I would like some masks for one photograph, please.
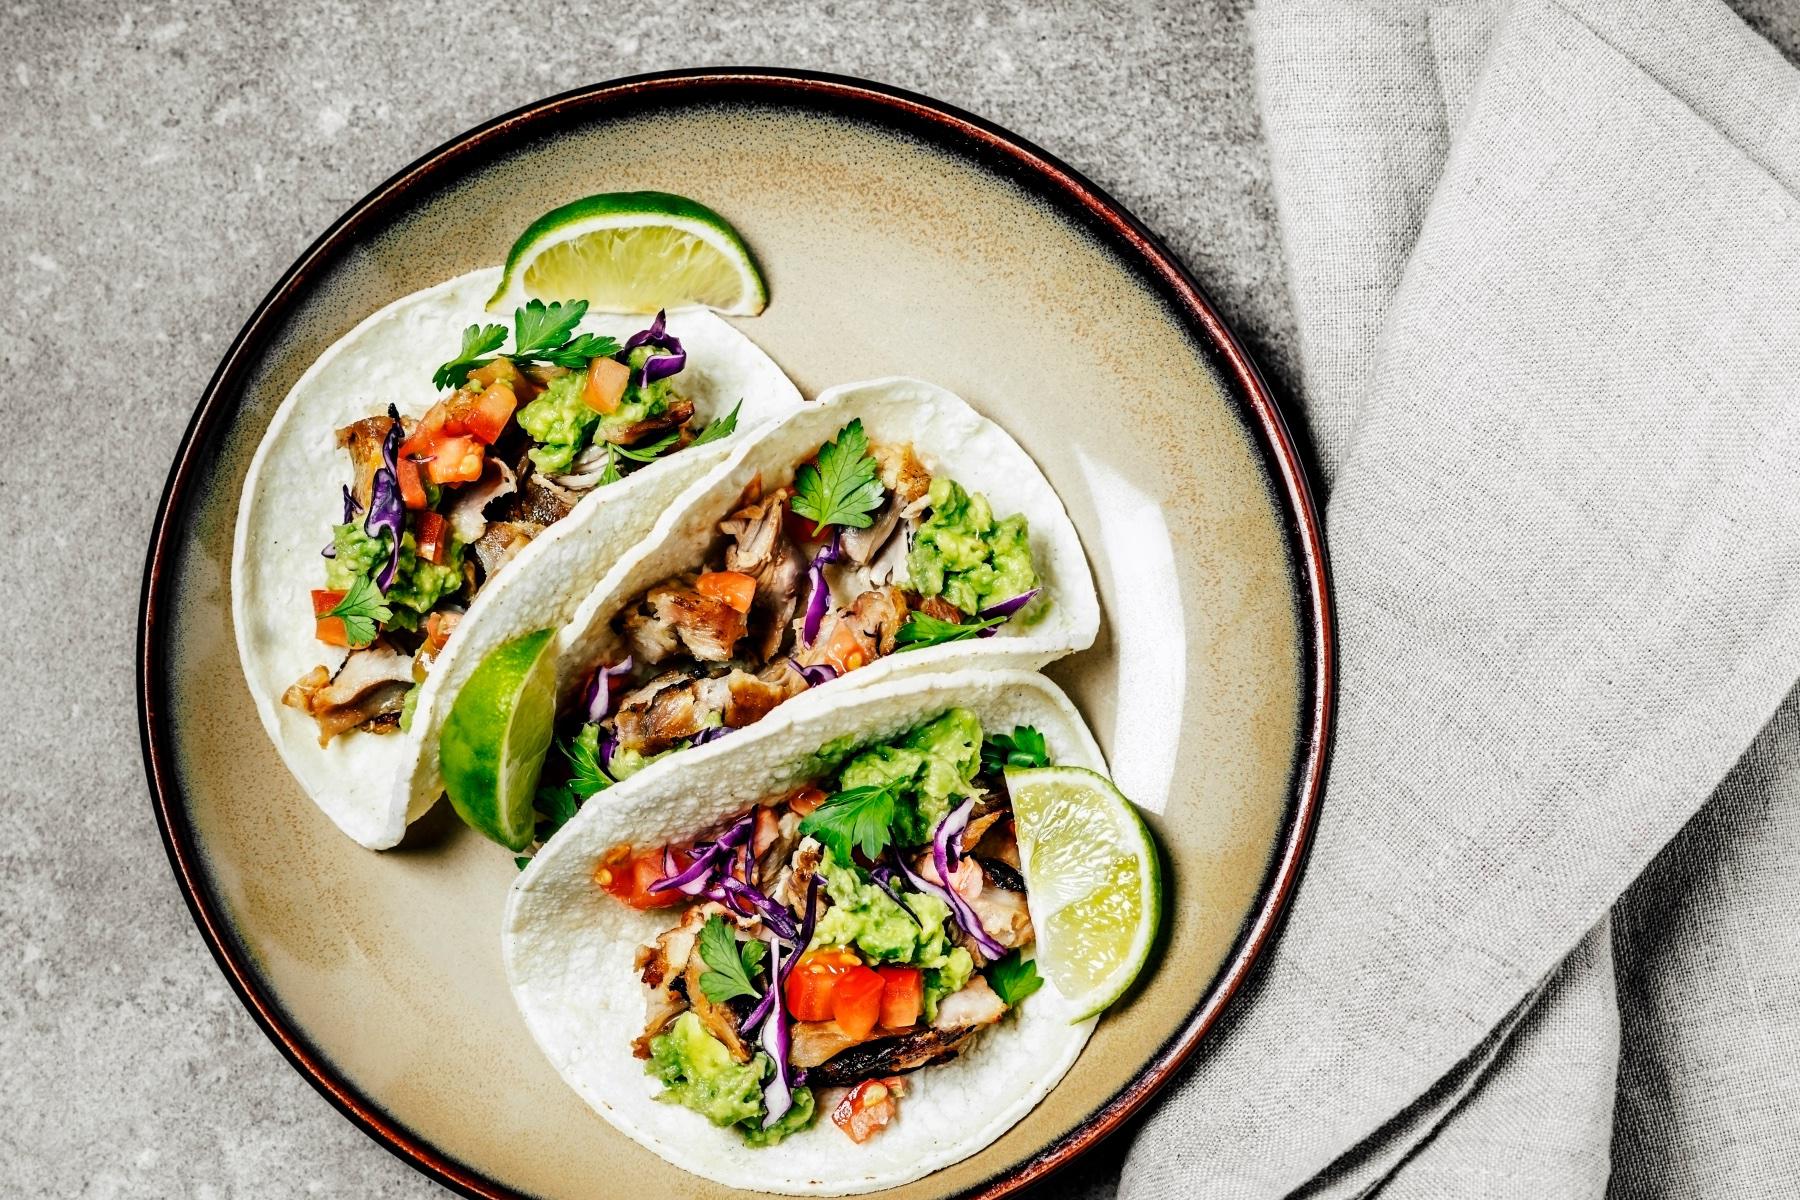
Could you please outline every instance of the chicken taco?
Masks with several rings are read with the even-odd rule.
[[[525,630],[563,624],[579,602],[654,525],[675,496],[724,458],[754,429],[799,407],[801,396],[777,366],[731,325],[705,310],[645,318],[588,314],[586,301],[528,301],[498,324],[483,307],[500,275],[481,270],[401,299],[371,316],[326,351],[297,382],[276,413],[249,469],[236,527],[232,584],[238,649],[263,722],[287,764],[315,801],[353,839],[372,848],[390,847],[437,796],[409,792],[415,762],[458,688],[490,649]]]
[[[672,755],[750,726],[781,705],[832,704],[849,682],[868,686],[899,674],[969,665],[1035,667],[1092,643],[1099,620],[1092,578],[1073,525],[1042,473],[1015,441],[953,394],[920,380],[895,378],[838,387],[751,439],[680,498],[640,548],[585,601],[558,637],[557,678],[562,693],[563,767],[596,760],[588,790],[614,783]],[[430,759],[420,759],[411,797],[432,796],[440,786]]]
[[[898,1185],[977,1153],[1030,1111],[1069,1069],[1092,1031],[1094,1010],[1035,970],[1036,928],[1063,929],[1070,897],[1032,889],[1032,842],[1023,858],[1009,788],[1049,769],[1106,770],[1093,739],[1064,695],[1039,674],[1004,669],[914,676],[843,694],[837,702],[694,751],[677,770],[638,774],[602,804],[587,805],[544,847],[511,890],[502,943],[510,985],[532,1035],[566,1081],[610,1123],[680,1168],[730,1186],[806,1194],[847,1194]]]

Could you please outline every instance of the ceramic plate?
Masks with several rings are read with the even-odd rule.
[[[766,315],[739,323],[810,394],[847,379],[911,373],[946,385],[1003,425],[1039,462],[1064,501],[1090,555],[1104,607],[1099,643],[1050,670],[1085,712],[1125,793],[1145,801],[1169,861],[1170,906],[1160,970],[1106,1017],[1075,1068],[1043,1104],[983,1153],[895,1192],[908,1197],[1003,1194],[1077,1156],[1145,1103],[1203,1038],[1268,943],[1298,875],[1319,800],[1331,702],[1331,631],[1319,525],[1293,445],[1256,370],[1185,272],[1129,214],[1074,172],[1017,137],[930,100],[846,79],[761,71],[650,76],[571,93],[500,118],[418,161],[353,208],[290,269],[241,333],[210,384],[173,467],[147,562],[139,656],[142,726],[151,785],[176,877],[225,975],[288,1060],[350,1118],[407,1162],[468,1195],[488,1196],[690,1195],[698,1184],[613,1130],[557,1078],[515,1013],[502,972],[498,933],[513,857],[468,832],[441,803],[396,850],[377,854],[352,845],[297,788],[261,730],[233,646],[228,579],[233,521],[246,466],[276,406],[310,361],[364,316],[401,295],[502,258],[516,234],[540,213],[590,191],[656,189],[689,194],[728,216],[755,248],[772,291]]]

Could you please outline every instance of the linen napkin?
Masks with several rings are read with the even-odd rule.
[[[1255,18],[1259,87],[1305,370],[1306,414],[1326,478],[1341,652],[1339,731],[1311,863],[1274,957],[1131,1147],[1121,1196],[1787,1196],[1800,1172],[1800,693],[1800,105],[1800,75],[1715,0],[1264,1]]]

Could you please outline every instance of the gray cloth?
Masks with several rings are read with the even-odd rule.
[[[1789,1196],[1800,1173],[1800,691],[1800,410],[1800,75],[1714,0],[1519,0],[1449,4],[1266,0],[1256,18],[1259,84],[1305,371],[1307,420],[1325,472],[1342,652],[1339,732],[1318,839],[1286,931],[1253,996],[1137,1136],[1124,1172],[1124,1197]]]

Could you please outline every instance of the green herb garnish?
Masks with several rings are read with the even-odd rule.
[[[434,387],[444,389],[459,386],[470,372],[486,365],[493,360],[485,357],[499,348],[504,341],[507,333],[506,326],[472,324],[463,331],[461,348],[456,358],[440,366],[433,376]]]
[[[860,850],[867,861],[876,861],[890,843],[900,786],[906,781],[897,779],[884,784],[856,787],[832,796],[801,821],[799,833],[816,837],[821,844],[827,847],[838,862],[848,865],[853,863],[852,850]]]
[[[679,438],[679,432],[670,434],[648,446],[635,448],[609,443],[610,448],[613,453],[639,463],[649,463],[675,443]]]
[[[592,359],[613,356],[619,352],[619,343],[609,336],[586,334],[570,337],[589,306],[585,300],[549,303],[534,299],[515,310],[513,332],[515,346],[508,356],[519,361],[539,361],[574,370],[583,367]],[[505,326],[496,324],[466,326],[458,356],[438,368],[432,379],[439,390],[463,385],[469,373],[494,361],[487,356],[500,349],[508,334]]]
[[[866,528],[872,524],[871,513],[882,504],[886,492],[877,476],[878,464],[868,452],[868,443],[859,418],[843,428],[836,439],[822,445],[815,462],[801,466],[795,477],[792,511],[813,521],[815,537],[829,524]]]
[[[1051,766],[1051,761],[1043,734],[1032,726],[1019,726],[1014,729],[1011,735],[997,734],[985,739],[981,753],[982,767],[988,774],[997,775],[1009,767],[1020,768],[1034,768]]]
[[[695,439],[691,445],[696,446],[719,440],[729,436],[735,431],[741,404],[741,399],[728,414],[709,423]]]
[[[532,299],[514,311],[514,357],[535,358],[560,348],[569,342],[573,329],[585,314],[588,304],[585,300],[546,303],[538,299]]]
[[[353,648],[365,646],[374,640],[380,623],[391,619],[394,614],[370,577],[364,575],[358,577],[338,603],[320,618],[337,617],[343,621],[347,643]]]
[[[959,624],[943,620],[921,612],[913,612],[895,634],[896,646],[900,649],[922,648],[967,639],[977,635],[982,631],[1005,623],[1009,616],[1000,616]]]
[[[1039,989],[1044,982],[1036,969],[1034,961],[1023,959],[1021,950],[1015,949],[992,965],[988,975],[988,981],[993,990],[1008,1007],[1012,1007]]]
[[[724,920],[715,915],[706,921],[699,938],[699,948],[702,960],[708,969],[700,977],[700,986],[707,999],[717,1004],[739,996],[758,997],[760,993],[750,980],[759,972],[767,950],[766,944],[758,939],[740,943]]]

